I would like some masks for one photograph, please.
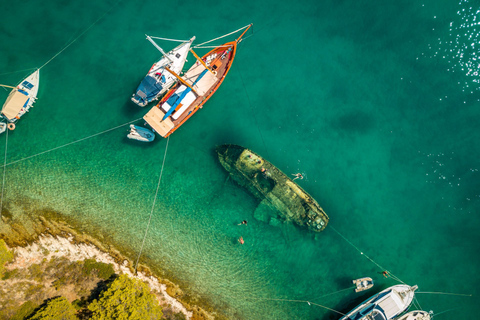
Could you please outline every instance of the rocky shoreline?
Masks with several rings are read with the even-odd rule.
[[[167,279],[154,275],[150,268],[140,263],[138,267],[135,275],[133,261],[114,247],[87,234],[78,232],[67,222],[57,219],[54,212],[27,220],[31,225],[25,226],[21,223],[13,221],[8,214],[3,216],[0,228],[0,239],[4,240],[9,248],[14,250],[14,260],[5,266],[7,271],[18,269],[26,270],[43,261],[50,261],[61,258],[68,259],[71,263],[90,259],[94,259],[99,262],[112,265],[116,274],[125,274],[133,278],[137,278],[148,284],[151,289],[164,309],[164,314],[183,314],[185,319],[197,320],[202,319],[227,319],[208,305],[204,304],[200,307],[197,299],[191,299],[192,296],[184,292],[178,285]],[[4,287],[9,285],[8,280],[3,280]],[[190,299],[195,301],[186,301]]]

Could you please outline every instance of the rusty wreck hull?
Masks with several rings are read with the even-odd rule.
[[[312,197],[281,171],[269,162],[250,150],[237,145],[221,145],[215,149],[222,165],[229,173],[232,179],[245,188],[264,203],[276,211],[280,219],[293,222],[299,226],[306,227],[310,230],[316,232],[320,232],[324,230],[328,223],[329,217]]]

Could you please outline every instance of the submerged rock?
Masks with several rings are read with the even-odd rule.
[[[223,145],[216,148],[220,162],[234,180],[240,185],[244,187],[248,190],[257,198],[262,200],[254,215],[257,219],[273,225],[278,225],[275,220],[272,224],[272,219],[281,219],[287,221],[292,221],[300,226],[304,226],[313,231],[320,232],[324,230],[328,223],[329,219],[327,215],[314,199],[299,186],[276,167],[261,157],[250,150],[237,145]],[[276,212],[276,217],[272,216],[272,212]]]

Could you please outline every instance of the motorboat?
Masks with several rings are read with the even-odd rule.
[[[414,296],[414,293],[418,286],[411,286],[403,284],[390,287],[376,294],[359,305],[339,320],[390,320],[394,319],[408,308],[412,301]]]
[[[367,290],[371,288],[374,284],[372,278],[368,277],[365,277],[363,278],[352,280],[353,284],[355,284],[356,285],[355,292],[359,292]]]
[[[416,310],[407,313],[397,318],[394,319],[397,320],[429,320],[432,318],[431,315],[431,311],[430,313],[425,311],[420,310]]]
[[[145,128],[131,124],[130,125],[130,133],[126,136],[130,139],[136,140],[144,142],[152,142],[155,138],[155,134],[151,131]]]

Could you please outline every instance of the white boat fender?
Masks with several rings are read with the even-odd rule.
[[[9,123],[7,126],[8,129],[13,131],[15,128],[15,124],[13,123]]]

